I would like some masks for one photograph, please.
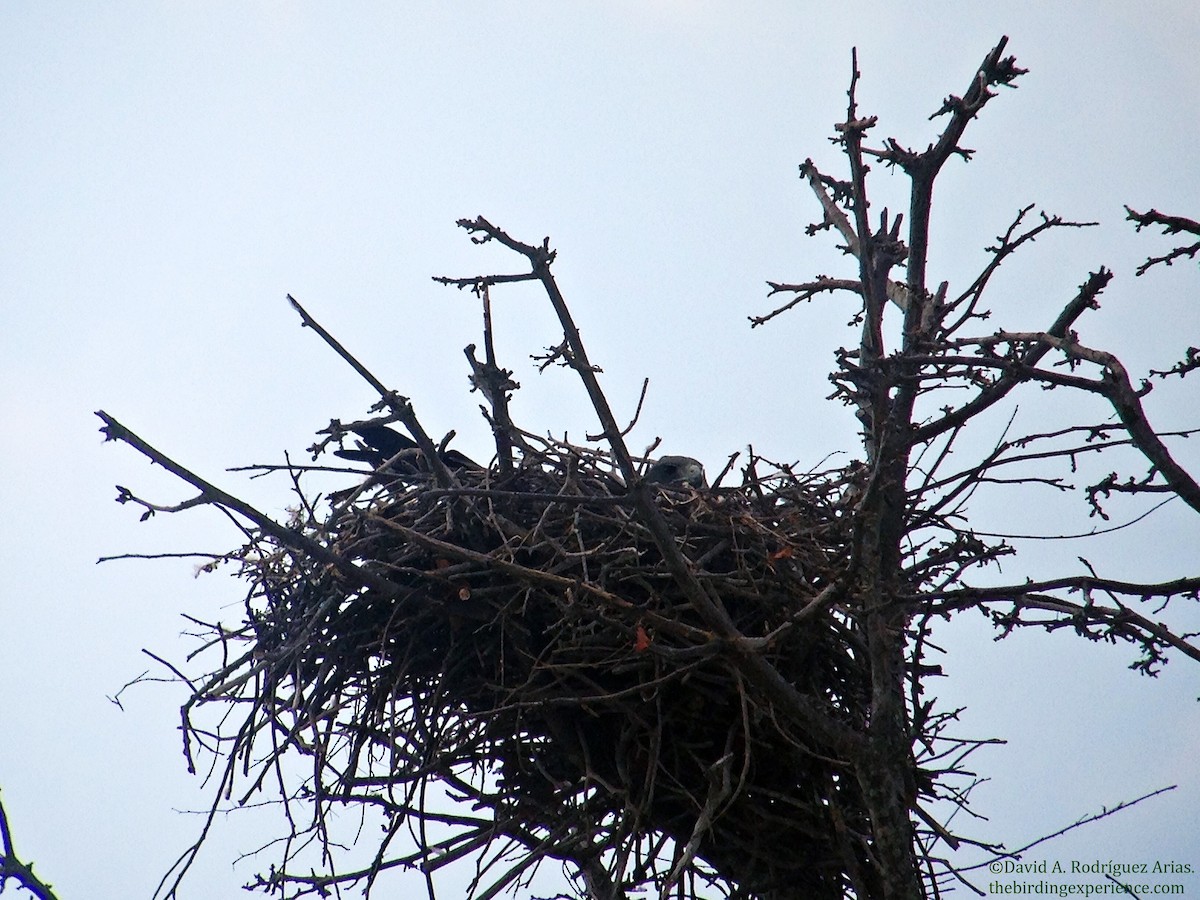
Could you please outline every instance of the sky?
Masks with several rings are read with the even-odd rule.
[[[387,4],[290,2],[88,4],[2,0],[0,27],[0,410],[11,431],[1,450],[0,790],[20,851],[65,898],[148,898],[168,865],[193,839],[208,794],[184,769],[177,728],[181,686],[154,682],[115,695],[142,672],[161,675],[142,648],[179,661],[194,645],[182,615],[237,617],[242,587],[221,576],[197,578],[187,560],[95,562],[102,555],[229,549],[240,535],[209,509],[138,523],[136,511],[113,503],[116,483],[168,504],[190,494],[127,447],[102,443],[93,411],[102,408],[173,458],[276,516],[286,515],[288,484],[225,470],[300,456],[329,418],[363,417],[373,392],[300,323],[284,299],[289,292],[388,384],[410,397],[431,434],[456,430],[459,449],[486,457],[488,430],[467,387],[462,347],[479,341],[479,313],[470,295],[435,285],[430,276],[520,270],[520,260],[469,242],[454,221],[481,214],[528,243],[548,235],[559,252],[556,272],[619,418],[632,416],[643,377],[651,386],[632,444],[700,457],[712,472],[749,443],[766,456],[814,465],[847,460],[856,447],[853,416],[826,398],[833,350],[850,337],[847,301],[825,299],[751,331],[746,317],[770,310],[765,283],[849,272],[828,238],[803,235],[819,214],[796,169],[809,156],[828,172],[844,173],[828,135],[844,113],[852,47],[859,48],[861,110],[881,116],[876,136],[924,148],[940,127],[927,117],[967,82],[1001,34],[1028,74],[993,102],[966,135],[976,159],[950,164],[935,194],[930,280],[965,285],[1017,210],[1029,203],[1097,227],[1046,236],[1006,267],[994,297],[998,326],[1041,329],[1099,264],[1119,276],[1081,328],[1087,343],[1117,351],[1136,375],[1171,363],[1198,340],[1200,271],[1186,262],[1135,281],[1138,261],[1171,245],[1124,222],[1123,204],[1200,217],[1195,131],[1200,114],[1200,6],[1186,0],[982,4],[934,3],[681,2]],[[964,706],[963,733],[1008,740],[979,754],[978,831],[1013,847],[1166,784],[1178,789],[1036,851],[1028,859],[1188,863],[1200,873],[1197,665],[1177,658],[1153,681],[1128,671],[1129,651],[1033,632],[998,643],[982,619],[963,618],[944,630],[944,702]],[[560,340],[545,298],[516,286],[494,292],[498,353],[522,385],[513,413],[529,429],[580,438],[595,426],[579,384],[563,369],[538,374],[529,356]],[[1023,541],[1028,562],[1005,577],[1078,569],[1080,554],[1120,577],[1155,579],[1195,574],[1196,516],[1176,503],[1137,525],[1084,546]],[[270,839],[251,816],[222,820],[183,897],[239,897],[257,861],[232,862]],[[981,501],[978,513],[1000,530],[1090,529],[1082,500],[1013,495]],[[1178,382],[1147,397],[1147,407],[1167,428],[1195,424],[1196,402]],[[903,181],[878,172],[875,204],[903,208]]]

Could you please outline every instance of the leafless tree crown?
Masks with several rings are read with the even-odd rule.
[[[750,320],[758,327],[823,294],[844,294],[854,302],[858,344],[837,351],[833,397],[853,410],[862,429],[861,458],[844,468],[818,472],[748,454],[704,486],[657,484],[644,477],[655,448],[630,448],[631,424],[617,421],[555,277],[550,242],[524,243],[482,217],[459,222],[474,243],[497,243],[513,253],[517,272],[436,279],[474,294],[484,310],[483,359],[473,344],[465,353],[497,453],[480,466],[425,431],[410,400],[385,385],[290,297],[295,312],[380,393],[370,418],[327,425],[309,463],[268,467],[289,476],[298,504],[290,522],[278,523],[174,461],[103,412],[104,429],[192,484],[200,494],[174,506],[155,505],[121,487],[119,499],[152,514],[206,504],[222,508],[244,533],[244,545],[206,565],[235,567],[248,586],[240,623],[202,623],[203,645],[185,667],[161,661],[189,687],[182,717],[186,762],[212,780],[214,804],[200,838],[164,879],[160,894],[173,897],[220,810],[229,804],[276,803],[285,833],[264,851],[274,862],[251,886],[286,898],[370,889],[396,869],[427,879],[454,861],[474,860],[470,896],[483,900],[528,883],[543,862],[564,864],[578,893],[597,900],[638,896],[916,900],[974,877],[955,852],[974,845],[985,859],[1021,852],[974,839],[960,817],[976,779],[964,762],[983,742],[954,734],[957,712],[932,700],[931,628],[965,610],[986,613],[1003,634],[1029,625],[1132,646],[1137,668],[1151,674],[1173,654],[1200,660],[1196,636],[1170,627],[1167,608],[1196,599],[1200,577],[1135,584],[1094,571],[998,584],[994,563],[1015,553],[1011,541],[972,529],[966,504],[982,485],[1020,483],[1067,491],[1060,469],[1119,450],[1143,462],[1136,475],[1112,474],[1077,490],[1099,518],[1118,495],[1162,494],[1200,510],[1200,487],[1171,450],[1188,432],[1160,434],[1141,405],[1154,380],[1191,374],[1198,351],[1136,383],[1115,355],[1085,344],[1076,329],[1114,279],[1106,268],[1087,275],[1054,317],[1027,330],[984,330],[993,275],[1018,249],[1048,232],[1088,225],[1023,208],[996,240],[980,273],[964,288],[931,282],[927,269],[931,197],[938,174],[950,159],[972,155],[960,142],[972,118],[1023,73],[1000,40],[961,94],[941,103],[942,134],[923,151],[870,139],[877,119],[859,112],[857,57],[836,141],[849,167],[841,179],[807,161],[799,168],[822,213],[808,234],[835,238],[849,262],[845,275],[770,285],[782,304]],[[562,325],[563,340],[537,359],[575,371],[596,413],[599,432],[580,445],[518,426],[509,408],[518,385],[496,359],[489,294],[519,281],[541,288]],[[1036,388],[1064,399],[1061,428],[1004,435],[965,465],[959,452],[985,414]],[[902,171],[911,187],[908,210],[873,209],[868,188],[874,166]],[[1128,211],[1136,225],[1200,239],[1200,225],[1186,218]],[[1103,400],[1111,414],[1096,422],[1071,418],[1079,391]],[[1197,253],[1199,242],[1148,260],[1138,273]],[[307,486],[333,472],[355,473],[326,496]],[[321,463],[329,450],[369,465],[370,472]]]

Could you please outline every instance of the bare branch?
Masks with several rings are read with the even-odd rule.
[[[57,896],[48,884],[41,880],[33,871],[33,863],[25,863],[16,855],[11,829],[5,809],[0,802],[0,891],[2,891],[9,879],[13,880],[19,888],[23,888],[40,900],[57,900]]]
[[[155,463],[201,491],[201,498],[186,504],[186,507],[203,504],[222,507],[237,513],[253,523],[257,528],[286,546],[333,567],[352,582],[380,592],[386,596],[397,596],[396,587],[386,580],[355,565],[311,538],[293,529],[279,524],[244,502],[218,488],[164,455],[103,411],[96,411],[96,415],[106,424],[101,430],[105,435],[105,440],[117,440],[126,443]]]
[[[1126,205],[1127,219],[1135,222],[1137,232],[1146,227],[1161,226],[1163,233],[1169,235],[1183,233],[1200,236],[1200,222],[1184,217],[1164,214],[1152,209],[1145,213],[1138,213]],[[1200,251],[1200,241],[1190,245],[1179,246],[1163,256],[1152,257],[1137,268],[1136,275],[1140,276],[1157,264],[1172,265],[1175,260],[1184,256],[1194,259]]]
[[[911,440],[913,444],[925,442],[936,436],[969,420],[1007,396],[1025,378],[1024,373],[1032,369],[1052,347],[1046,343],[1039,343],[1029,349],[1019,360],[1022,370],[1020,374],[1007,373],[979,392],[974,399],[939,418],[914,430]],[[1097,298],[1112,278],[1112,272],[1102,267],[1083,284],[1075,298],[1066,305],[1046,334],[1054,338],[1063,338],[1074,323],[1085,310],[1099,307]]]
[[[434,443],[417,419],[409,399],[388,389],[334,338],[289,294],[287,298],[289,303],[301,317],[303,326],[311,328],[380,394],[382,404],[391,410],[398,420],[402,422],[420,446],[437,481],[444,487],[455,484],[456,480],[441,458]]]

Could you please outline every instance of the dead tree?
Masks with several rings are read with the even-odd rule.
[[[1113,278],[1106,269],[1090,274],[1053,320],[1032,330],[979,332],[991,277],[1015,251],[1046,232],[1085,225],[1023,209],[999,239],[981,273],[961,291],[929,283],[927,267],[932,186],[947,161],[972,154],[959,141],[996,92],[1023,74],[999,42],[962,93],[944,100],[945,130],[924,152],[868,138],[877,121],[858,112],[855,58],[846,117],[835,137],[849,165],[844,181],[804,163],[800,170],[823,212],[809,234],[832,233],[853,265],[845,276],[770,285],[788,301],[751,321],[759,326],[819,294],[845,294],[855,305],[859,344],[838,351],[834,397],[852,408],[862,428],[862,459],[840,470],[811,471],[749,455],[733,484],[732,461],[711,486],[652,483],[603,391],[554,274],[550,242],[524,243],[482,217],[459,222],[475,243],[498,242],[522,264],[515,272],[437,279],[478,296],[484,312],[484,359],[465,351],[497,446],[494,461],[480,466],[427,434],[410,400],[387,387],[293,299],[294,309],[380,393],[371,419],[330,423],[312,449],[314,464],[270,467],[288,474],[299,503],[292,521],[279,524],[169,458],[103,412],[106,437],[125,441],[199,490],[194,499],[162,507],[121,488],[119,499],[153,513],[213,504],[243,528],[245,545],[209,563],[233,566],[249,585],[240,624],[209,623],[198,675],[164,661],[190,688],[182,713],[185,757],[193,771],[206,765],[215,798],[206,827],[161,885],[164,897],[175,892],[223,804],[277,802],[285,822],[276,860],[251,886],[286,898],[371,887],[396,868],[432,875],[455,860],[475,859],[471,896],[489,900],[551,860],[565,862],[580,896],[612,900],[650,889],[662,897],[918,899],[970,878],[951,853],[970,842],[997,856],[1016,853],[949,830],[946,816],[966,804],[972,777],[963,760],[983,742],[951,735],[955,712],[938,708],[925,681],[939,670],[925,657],[932,625],[968,610],[986,612],[1003,634],[1028,625],[1133,646],[1136,667],[1151,674],[1173,654],[1200,660],[1197,638],[1162,621],[1167,607],[1196,600],[1200,576],[1148,585],[1090,571],[996,585],[988,566],[1015,552],[1008,542],[972,529],[966,503],[980,485],[1016,480],[1066,489],[1052,467],[1133,449],[1148,469],[1135,479],[1112,474],[1079,491],[1097,516],[1116,493],[1176,496],[1200,512],[1200,487],[1170,451],[1179,434],[1158,434],[1140,404],[1150,382],[1136,386],[1115,356],[1085,345],[1075,328]],[[517,384],[498,362],[491,337],[490,292],[523,281],[542,290],[562,325],[563,340],[539,359],[576,372],[598,417],[599,432],[581,446],[518,427],[509,407]],[[966,466],[955,460],[982,416],[1030,388],[1102,397],[1113,416],[1000,439]],[[895,167],[912,183],[905,214],[871,210],[868,176],[873,165]],[[338,469],[314,463],[327,449],[370,466],[366,477],[321,497],[305,485]],[[365,840],[362,822],[383,828],[365,863],[346,865],[341,847]],[[1200,237],[1192,220],[1130,212],[1136,223]],[[1152,377],[1186,376],[1197,365],[1195,352]],[[1196,244],[1149,261],[1146,267],[1196,254]]]

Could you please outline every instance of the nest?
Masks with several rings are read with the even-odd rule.
[[[280,549],[257,563],[251,621],[270,717],[322,734],[307,747],[328,770],[311,791],[323,799],[365,798],[398,819],[415,816],[446,822],[413,802],[415,787],[437,781],[487,815],[460,835],[407,861],[434,868],[478,836],[505,837],[524,847],[523,865],[547,856],[568,860],[583,872],[593,893],[606,877],[616,888],[707,882],[734,896],[840,898],[868,848],[854,836],[870,833],[858,783],[834,751],[776,716],[770,700],[748,689],[734,662],[750,648],[829,714],[858,729],[865,723],[870,681],[853,620],[816,599],[847,568],[848,524],[837,503],[845,473],[801,474],[752,458],[738,487],[700,488],[644,485],[696,576],[725,609],[745,640],[716,636],[690,602],[607,455],[568,444],[525,437],[522,455],[508,472],[461,466],[447,488],[411,466],[398,475],[375,473],[358,488],[336,495],[331,515],[306,530],[336,554],[384,580],[390,589],[364,587],[333,567]]]

